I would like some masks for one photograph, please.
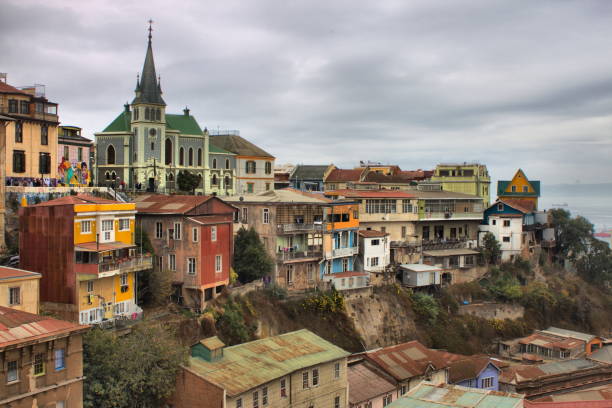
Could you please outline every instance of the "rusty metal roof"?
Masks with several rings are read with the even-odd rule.
[[[137,213],[152,214],[184,214],[209,200],[212,196],[171,195],[170,195],[151,194],[147,195],[140,195],[135,198]]]
[[[347,357],[349,353],[305,329],[224,348],[222,358],[214,362],[206,361],[198,357],[190,357],[189,362],[189,369],[201,377],[218,386],[225,389],[229,396],[235,396],[301,369]]]
[[[17,310],[6,307],[0,306],[0,350],[13,345],[21,343],[53,336],[65,333],[87,329],[88,327],[52,318],[47,316],[43,316]]]
[[[214,350],[225,347],[225,344],[216,336],[208,338],[207,338],[200,341],[200,345],[201,344],[210,350]]]
[[[524,395],[520,394],[478,389],[446,384],[436,386],[430,383],[421,383],[402,397],[388,405],[389,408],[468,408],[518,408],[523,406]]]
[[[367,238],[373,238],[384,237],[390,234],[388,234],[388,233],[376,230],[359,230],[358,234],[362,237]]]
[[[122,204],[121,202],[102,198],[86,194],[79,194],[75,196],[71,195],[62,197],[52,200],[33,205],[30,207],[38,207],[49,206],[64,205],[87,204]]]
[[[21,269],[4,266],[0,266],[0,280],[18,279],[21,278],[26,279],[30,279],[41,278],[41,273],[33,272]]]
[[[449,383],[457,383],[469,379],[474,379],[490,364],[494,366],[499,372],[500,370],[488,356],[471,356],[451,363],[448,368],[449,380],[448,378]]]
[[[357,405],[362,402],[365,402],[381,395],[394,391],[396,387],[395,383],[379,372],[365,361],[349,365],[348,370],[349,396],[349,401],[351,405]]]

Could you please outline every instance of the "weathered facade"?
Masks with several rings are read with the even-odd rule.
[[[13,309],[35,314],[39,313],[39,286],[41,274],[24,270],[2,266],[0,268],[0,306],[9,307]]]
[[[490,200],[490,177],[486,165],[479,163],[469,163],[448,164],[438,164],[431,179],[431,182],[440,183],[442,190],[478,196],[482,198],[484,206],[488,207]]]
[[[93,142],[81,135],[82,128],[75,126],[67,126],[65,125],[58,128],[58,164],[59,178],[65,185],[82,186],[87,186],[93,182],[92,173]]]

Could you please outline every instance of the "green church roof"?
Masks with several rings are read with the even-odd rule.
[[[182,114],[166,114],[166,124],[169,129],[178,131],[182,134],[193,135],[202,135],[202,130],[194,117],[190,115],[189,116]],[[103,133],[110,132],[130,132],[131,128],[130,124],[131,120],[131,112],[124,111],[115,118],[103,131]]]
[[[131,113],[124,110],[110,124],[103,130],[104,133],[109,132],[130,132]]]

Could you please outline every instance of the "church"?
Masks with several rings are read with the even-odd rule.
[[[162,96],[161,83],[156,71],[153,57],[151,27],[149,27],[148,46],[142,72],[136,83],[135,96],[131,104],[125,104],[122,112],[101,132],[95,134],[96,148],[96,173],[97,184],[117,187],[124,186],[129,190],[165,193],[179,192],[177,180],[180,172],[187,171],[198,176],[201,181],[195,190],[196,194],[204,194],[233,195],[236,183],[236,154],[210,144],[210,137],[206,127],[204,131],[186,107],[181,114],[166,113],[166,104]],[[216,163],[224,163],[218,167]]]

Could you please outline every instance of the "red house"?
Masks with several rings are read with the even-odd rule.
[[[200,310],[205,302],[217,296],[229,282],[229,275],[233,254],[233,218],[236,208],[214,196],[152,195],[143,195],[136,198],[137,217],[139,225],[148,236],[154,248],[155,256],[154,267],[171,274],[176,296],[181,304]]]

